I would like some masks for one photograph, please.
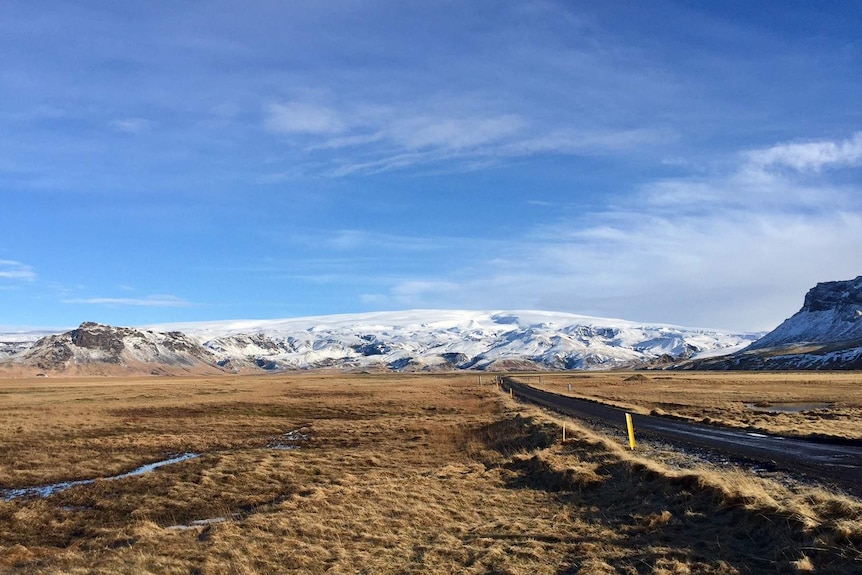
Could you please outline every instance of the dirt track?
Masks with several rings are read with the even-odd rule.
[[[674,444],[719,452],[738,460],[754,462],[793,473],[799,473],[841,488],[857,496],[862,496],[862,441],[830,442],[781,437],[692,423],[654,416],[632,414],[634,425],[638,438],[656,438]],[[586,421],[625,427],[625,411],[614,407],[542,391],[518,382],[512,378],[504,378],[503,387],[507,392],[510,388],[516,397]]]

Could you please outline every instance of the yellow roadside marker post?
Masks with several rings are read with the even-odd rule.
[[[565,423],[563,423],[562,428],[562,442],[565,443],[566,439],[566,427]]]
[[[635,448],[635,440],[633,427],[632,418],[631,414],[627,413],[625,414],[628,433],[630,447],[633,451]]]

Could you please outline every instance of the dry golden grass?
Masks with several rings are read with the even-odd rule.
[[[290,376],[120,380],[0,381],[0,486],[19,487],[120,473],[179,452],[199,452],[202,456],[137,477],[79,486],[47,497],[0,501],[0,573],[166,573],[235,574],[276,573],[674,574],[687,573],[853,573],[862,570],[862,502],[817,490],[794,491],[744,474],[705,469],[680,471],[634,456],[609,440],[568,424],[571,441],[559,444],[560,420],[515,402],[487,386],[479,389],[474,376]],[[265,445],[285,432],[302,428],[309,438],[296,450],[274,450]]]
[[[627,408],[635,412],[670,415],[692,420],[791,436],[814,436],[862,439],[862,375],[856,372],[640,372],[635,374],[623,372],[598,372],[594,373],[560,373],[521,377],[522,381],[549,391],[603,402]],[[751,409],[751,405],[769,406],[774,404],[809,405],[809,409],[794,413],[772,413]]]

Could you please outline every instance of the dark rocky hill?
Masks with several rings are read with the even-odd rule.
[[[173,374],[218,372],[217,356],[194,340],[179,332],[160,333],[129,328],[108,326],[85,321],[76,329],[60,334],[43,337],[28,348],[8,358],[3,364],[7,369],[32,370],[43,372],[59,372],[77,375],[107,375],[123,373]]]

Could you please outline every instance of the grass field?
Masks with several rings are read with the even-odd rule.
[[[79,485],[46,497],[22,497],[0,502],[0,573],[173,573],[226,574],[267,573],[683,574],[694,573],[862,573],[862,501],[812,488],[790,488],[740,472],[711,468],[675,469],[632,454],[610,440],[568,423],[570,441],[560,443],[560,419],[513,401],[489,386],[478,387],[476,375],[304,375],[260,377],[0,380],[0,487],[10,489],[115,475],[186,452],[201,455],[139,476]],[[760,401],[787,401],[783,394]]]

